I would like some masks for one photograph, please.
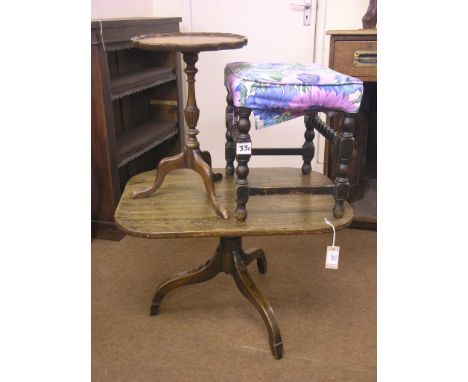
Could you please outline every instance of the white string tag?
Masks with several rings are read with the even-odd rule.
[[[100,33],[101,41],[103,46],[103,50],[106,51],[105,42],[104,43],[103,33],[103,29],[102,22],[103,21],[99,20],[100,26]]]
[[[330,269],[338,269],[339,255],[340,246],[335,246],[336,232],[334,225],[325,218],[324,219],[326,224],[330,225],[332,227],[333,231],[333,241],[332,246],[327,246],[326,259],[325,268]]]

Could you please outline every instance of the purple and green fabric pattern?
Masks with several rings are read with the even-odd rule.
[[[345,75],[327,68],[312,64],[282,64],[278,63],[260,64],[242,62],[228,63],[225,69],[225,85],[233,100],[233,104],[237,107],[247,107],[253,110],[257,129],[273,125],[314,112],[341,111],[348,113],[358,113],[363,93],[363,82],[356,78]]]

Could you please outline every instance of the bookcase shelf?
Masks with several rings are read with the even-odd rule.
[[[133,159],[139,156],[158,145],[179,134],[179,128],[177,123],[165,121],[150,121],[127,130],[117,137],[118,167],[121,167]]]
[[[176,75],[173,68],[163,68],[151,68],[133,73],[130,73],[116,76],[111,78],[111,95],[112,101],[152,87],[172,81],[176,79]]]
[[[172,18],[140,18],[95,20],[91,21],[91,63],[92,119],[91,123],[92,181],[92,233],[94,237],[118,239],[123,236],[116,228],[114,222],[114,211],[118,204],[122,190],[128,179],[135,174],[155,168],[161,158],[179,153],[183,144],[183,120],[181,66],[179,54],[172,52],[149,52],[133,48],[130,38],[138,35],[156,33],[179,32],[180,17]]]

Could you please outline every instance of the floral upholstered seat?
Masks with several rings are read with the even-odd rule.
[[[258,64],[242,62],[228,63],[225,69],[225,86],[232,97],[234,106],[239,107],[246,107],[252,109],[255,116],[257,129],[280,123],[312,112],[341,111],[348,113],[358,113],[363,91],[363,84],[361,80],[340,73],[327,68],[315,65],[270,63],[266,64]]]

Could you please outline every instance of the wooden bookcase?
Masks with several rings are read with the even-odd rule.
[[[155,168],[161,158],[178,153],[183,145],[183,113],[181,63],[179,55],[175,53],[157,52],[148,52],[133,48],[130,38],[142,34],[168,32],[178,32],[181,18],[134,18],[122,19],[92,20],[91,25],[91,79],[92,101],[91,142],[92,150],[92,233],[95,237],[117,239],[123,236],[116,230],[114,223],[114,213],[127,180],[135,174]]]

